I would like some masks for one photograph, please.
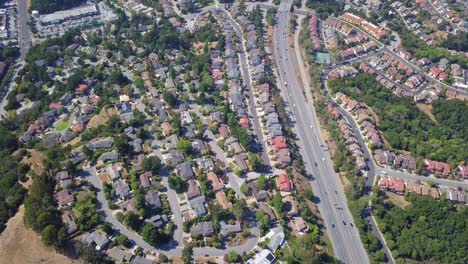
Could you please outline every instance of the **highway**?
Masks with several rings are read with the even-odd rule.
[[[27,0],[17,0],[17,9],[19,32],[18,37],[19,35],[20,53],[20,61],[23,61],[26,57],[26,55],[31,45],[31,36],[30,29],[28,25],[29,17],[27,5]]]
[[[302,91],[302,87],[299,87],[293,64],[289,58],[288,38],[290,11],[292,0],[281,1],[277,15],[277,24],[274,31],[274,43],[280,81],[279,86],[296,121],[295,131],[298,138],[298,143],[307,171],[310,175],[312,188],[329,237],[334,249],[335,257],[345,263],[357,263],[362,264],[369,263],[368,257],[360,238],[359,234],[347,205],[347,201],[337,175],[334,171],[330,156],[320,145],[324,145],[320,132],[319,123],[315,115],[314,109],[307,104]]]

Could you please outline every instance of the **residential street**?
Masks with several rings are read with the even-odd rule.
[[[82,170],[87,174],[86,178],[92,185],[98,189],[97,192],[98,208],[105,221],[108,222],[119,232],[135,242],[139,246],[146,250],[165,254],[171,256],[181,256],[183,247],[182,230],[182,218],[175,191],[171,190],[168,191],[168,199],[171,209],[175,216],[174,222],[177,225],[173,240],[170,243],[159,248],[155,248],[144,241],[140,235],[130,230],[117,220],[112,213],[105,198],[102,184],[97,175],[95,167],[87,167]],[[210,247],[194,248],[194,256],[223,256],[232,250],[240,254],[248,251],[252,249],[256,246],[260,232],[257,227],[250,228],[251,236],[243,245],[228,247],[220,249]],[[163,182],[167,182],[167,177],[163,177]]]
[[[347,202],[337,176],[334,171],[332,163],[329,156],[321,146],[324,142],[321,138],[318,121],[312,108],[307,105],[301,89],[298,84],[292,63],[289,59],[288,44],[288,37],[291,0],[281,2],[277,17],[277,24],[275,30],[275,49],[279,73],[282,81],[280,86],[283,91],[287,102],[297,121],[295,129],[298,137],[298,144],[305,162],[306,169],[310,174],[312,188],[317,200],[318,206],[330,239],[334,249],[335,255],[338,259],[347,263],[369,263],[367,254],[360,239],[358,231],[354,226],[351,214],[347,206]],[[344,208],[338,211],[337,207]]]
[[[229,163],[225,156],[224,152],[217,144],[216,139],[214,135],[211,131],[207,130],[205,134],[210,140],[209,143],[208,143],[211,149],[215,154],[217,159],[221,160],[226,166],[225,168],[228,169],[229,167],[227,166]],[[229,180],[229,184],[239,197],[240,198],[245,198],[245,195],[241,192],[240,187],[235,175],[230,171],[227,171],[226,174]]]
[[[463,95],[468,96],[468,92],[460,89],[455,88],[442,82],[437,79],[434,78],[424,71],[414,65],[409,61],[403,58],[392,50],[390,49],[378,40],[373,37],[366,32],[362,30],[354,25],[347,22],[339,18],[332,18],[346,24],[352,27],[357,31],[368,36],[369,38],[373,40],[377,43],[385,46],[382,50],[386,52],[387,52],[403,61],[406,66],[411,68],[417,72],[423,75],[424,77],[429,79],[436,83],[437,83],[446,88],[449,90],[456,92]]]
[[[222,9],[227,15],[229,21],[240,38],[241,45],[239,45],[240,50],[238,52],[240,60],[240,66],[244,82],[245,88],[249,96],[248,101],[249,107],[249,111],[252,116],[251,122],[256,135],[258,143],[262,145],[262,149],[261,156],[263,160],[265,165],[271,166],[271,163],[267,153],[266,152],[267,148],[263,133],[262,133],[260,121],[256,109],[252,88],[252,84],[248,65],[246,55],[243,35],[242,30],[236,21],[233,20],[230,14],[223,9]]]
[[[18,39],[20,51],[20,57],[19,57],[16,65],[11,65],[11,67],[18,67],[14,71],[10,81],[7,86],[8,86],[5,90],[0,91],[0,119],[1,121],[6,113],[4,109],[7,103],[6,97],[13,87],[15,78],[20,69],[21,70],[25,63],[24,61],[31,45],[31,34],[28,22],[29,17],[26,0],[17,0],[18,32],[19,32]]]

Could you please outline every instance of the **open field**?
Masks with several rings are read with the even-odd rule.
[[[395,194],[391,192],[386,192],[386,196],[389,198],[385,200],[391,202],[397,206],[401,208],[404,208],[410,205],[411,205],[411,203],[405,200],[404,196]]]
[[[107,109],[103,108],[99,114],[92,117],[88,124],[87,123],[87,128],[94,128],[102,124],[105,124],[108,120],[111,115],[116,115],[117,113],[115,109],[113,108],[109,108]]]
[[[43,173],[45,169],[43,162],[44,157],[42,153],[34,149],[29,149],[28,152],[29,152],[31,157],[25,157],[22,162],[31,166],[31,168],[34,172],[34,173],[38,175]]]
[[[430,118],[433,122],[437,123],[437,121],[433,114],[432,113],[432,105],[424,104],[416,104],[419,109]]]

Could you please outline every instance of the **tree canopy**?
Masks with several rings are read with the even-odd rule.
[[[378,220],[380,229],[384,233],[387,238],[387,242],[395,258],[408,258],[419,261],[427,261],[432,260],[443,263],[468,263],[468,242],[466,238],[468,237],[468,208],[464,207],[457,208],[444,200],[435,200],[430,197],[424,197],[411,195],[407,197],[411,205],[403,209],[389,202],[384,202],[385,196],[381,192],[375,200],[373,211]]]
[[[427,115],[417,108],[416,104],[411,99],[395,96],[390,90],[386,89],[374,79],[372,75],[365,73],[361,73],[355,77],[329,81],[329,85],[333,92],[342,92],[356,99],[365,103],[373,109],[379,118],[379,127],[383,132],[385,138],[392,147],[396,149],[409,151],[416,155],[431,159],[442,161],[448,161],[453,166],[464,160],[468,160],[468,146],[467,135],[464,130],[468,125],[467,112],[468,114],[468,106],[466,103],[456,100],[437,101],[433,103],[434,109],[434,114],[438,123],[433,122]],[[350,87],[358,87],[364,94],[359,94]]]
[[[69,9],[78,6],[83,3],[87,1],[83,0],[31,0],[31,5],[30,9],[39,11],[41,13],[51,13],[57,11]]]

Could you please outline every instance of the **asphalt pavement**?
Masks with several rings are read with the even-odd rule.
[[[106,222],[110,223],[115,230],[126,236],[137,245],[148,251],[162,253],[171,256],[181,256],[184,246],[182,226],[183,222],[175,191],[169,189],[167,193],[168,199],[171,209],[174,214],[174,221],[176,225],[176,228],[173,240],[167,244],[157,248],[150,245],[137,233],[129,229],[116,219],[105,198],[102,184],[97,175],[97,170],[93,167],[85,167],[83,170],[85,175],[83,175],[97,190],[97,203],[99,212]],[[251,235],[247,241],[241,245],[233,246],[228,246],[224,248],[200,247],[194,248],[194,256],[223,256],[229,252],[234,251],[239,254],[246,252],[252,249],[256,246],[260,233],[258,227],[253,227],[250,229]],[[163,183],[167,183],[167,177],[163,177]]]
[[[239,38],[240,42],[238,54],[240,59],[239,61],[242,74],[246,91],[248,95],[248,103],[249,111],[252,117],[251,121],[252,127],[257,137],[258,144],[262,146],[261,155],[262,159],[265,165],[271,168],[271,162],[265,150],[267,150],[266,143],[261,127],[260,121],[258,115],[256,108],[252,87],[252,83],[249,69],[246,56],[246,51],[244,39],[242,30],[238,23],[232,18],[230,14],[223,9],[220,9],[226,14],[226,18],[233,27]]]
[[[281,81],[279,85],[287,102],[296,122],[295,131],[298,137],[298,144],[305,163],[306,170],[310,175],[312,187],[326,230],[334,249],[335,257],[346,263],[369,263],[368,257],[360,238],[359,234],[347,205],[347,201],[338,178],[335,172],[329,155],[322,146],[324,145],[320,132],[320,127],[313,108],[309,106],[305,99],[294,70],[294,66],[289,58],[289,47],[288,43],[290,11],[292,0],[281,1],[277,15],[277,24],[274,32],[275,50],[279,74]]]
[[[11,67],[17,67],[14,71],[10,81],[8,82],[7,87],[4,91],[0,91],[0,120],[3,119],[6,112],[4,109],[7,103],[6,97],[11,90],[14,84],[14,80],[16,77],[20,69],[24,66],[25,62],[24,61],[29,50],[31,46],[31,33],[28,24],[29,17],[28,10],[26,2],[28,0],[16,0],[17,17],[18,21],[18,39],[20,51],[20,57],[19,57],[16,65],[12,65]]]

